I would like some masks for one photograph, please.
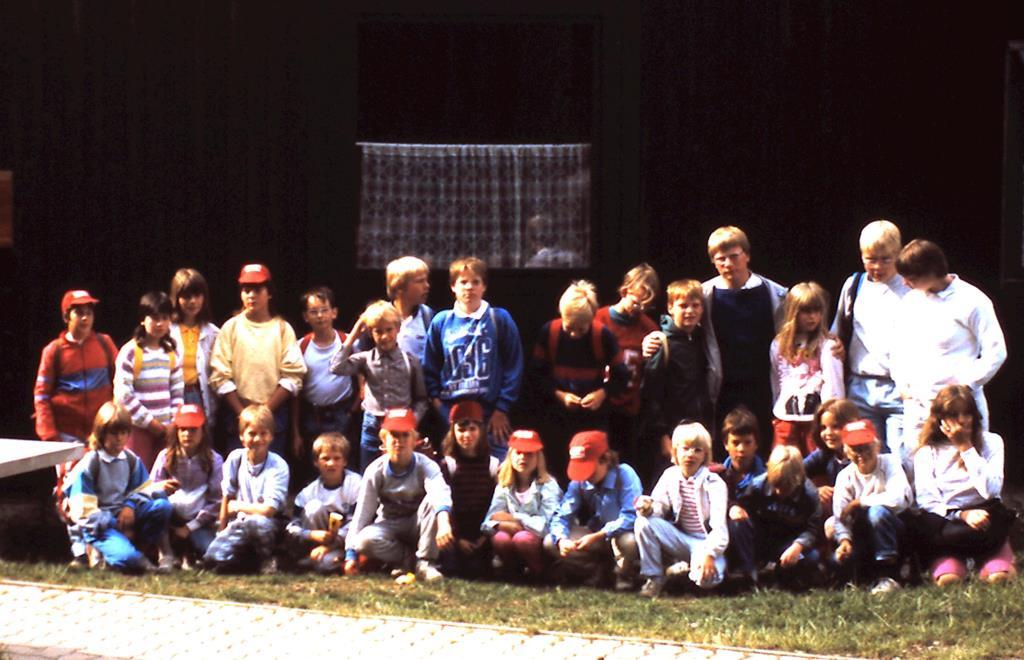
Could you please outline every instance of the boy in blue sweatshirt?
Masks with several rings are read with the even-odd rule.
[[[508,414],[518,397],[523,371],[523,352],[518,328],[507,310],[491,306],[482,298],[486,290],[487,264],[474,256],[453,261],[449,269],[450,286],[456,300],[452,309],[439,312],[433,319],[427,334],[422,366],[428,395],[443,420],[448,420],[450,407],[457,399],[475,399],[483,407],[493,455],[501,459],[507,451],[507,440],[511,429]]]

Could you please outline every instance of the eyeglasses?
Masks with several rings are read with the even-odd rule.
[[[330,308],[312,308],[307,310],[307,314],[314,317],[326,316],[330,314],[331,310]]]

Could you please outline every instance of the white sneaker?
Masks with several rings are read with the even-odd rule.
[[[901,589],[901,585],[894,579],[886,577],[879,579],[871,589],[871,594],[883,594]]]
[[[441,580],[445,577],[436,566],[425,560],[419,560],[416,564],[415,574],[418,579],[425,582],[433,582]]]
[[[272,556],[270,558],[263,560],[260,566],[259,573],[262,575],[275,575],[278,571],[277,558]]]
[[[642,586],[639,592],[640,596],[648,598],[657,598],[661,593],[664,586],[664,579],[648,578]]]
[[[159,574],[170,574],[174,569],[178,567],[178,564],[175,557],[171,555],[164,555],[159,558],[159,561],[155,572]]]
[[[687,561],[680,561],[675,563],[674,563],[667,567],[665,573],[666,577],[679,577],[688,575],[690,567]]]

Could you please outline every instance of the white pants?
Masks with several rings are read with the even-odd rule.
[[[642,576],[649,578],[663,577],[667,559],[672,563],[685,560],[690,563],[689,579],[703,589],[711,588],[719,584],[724,578],[726,567],[726,561],[723,554],[715,557],[716,576],[711,580],[703,580],[703,563],[709,555],[706,538],[689,535],[682,531],[671,522],[662,518],[638,516],[634,528],[639,548]]]

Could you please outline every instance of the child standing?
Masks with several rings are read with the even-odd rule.
[[[518,328],[507,310],[491,306],[482,298],[487,288],[487,264],[474,256],[453,261],[449,269],[449,282],[456,301],[452,310],[442,310],[434,317],[428,330],[423,359],[424,376],[428,395],[443,420],[447,420],[449,409],[456,399],[476,399],[484,409],[485,421],[492,454],[503,459],[511,428],[508,415],[519,394],[523,368],[523,354]]]
[[[607,430],[609,405],[605,405],[607,398],[622,392],[628,385],[628,369],[612,332],[595,318],[597,299],[595,286],[585,279],[571,283],[559,300],[560,318],[550,321],[542,327],[533,351],[531,371],[533,381],[557,402],[557,406],[546,405],[543,409],[554,440],[548,447],[547,460],[557,475],[565,470],[568,441],[578,432],[589,429]]]
[[[912,290],[903,300],[894,343],[892,376],[904,398],[903,437],[906,441],[901,443],[906,468],[919,432],[929,414],[930,403],[941,388],[950,384],[965,384],[973,392],[983,431],[988,431],[988,408],[983,388],[1005,362],[1007,354],[1005,339],[991,300],[977,288],[948,271],[948,263],[942,249],[932,242],[918,239],[904,247],[897,261],[897,269]]]
[[[413,256],[405,256],[390,262],[386,268],[387,294],[398,313],[401,320],[401,326],[398,335],[398,343],[402,350],[414,356],[422,362],[427,332],[435,312],[426,303],[430,288],[429,281],[429,266],[422,260]]]
[[[395,409],[386,412],[380,431],[384,454],[372,462],[364,471],[359,498],[346,541],[345,573],[352,576],[358,572],[357,554],[390,565],[403,573],[414,568],[417,579],[429,582],[442,579],[443,575],[437,567],[438,552],[455,542],[451,521],[451,491],[436,463],[422,453],[415,452],[415,444],[420,440],[416,430],[416,417],[411,409]]]
[[[455,542],[453,547],[442,554],[442,565],[446,574],[457,574],[467,577],[480,577],[486,572],[489,555],[489,538],[481,529],[495,486],[499,463],[489,452],[483,428],[483,411],[479,403],[470,400],[458,402],[451,408],[449,431],[442,444],[443,459],[441,467],[452,493],[452,514]]]
[[[377,301],[370,304],[359,318],[344,342],[341,349],[331,360],[330,369],[333,374],[347,376],[361,375],[365,380],[360,448],[360,465],[362,472],[381,455],[380,429],[387,410],[412,408],[419,421],[426,410],[427,402],[422,368],[417,357],[401,349],[397,340],[401,319],[392,305],[385,301]],[[373,348],[353,354],[353,346],[366,333],[373,338]]]
[[[147,468],[151,468],[158,453],[165,447],[170,424],[177,409],[183,402],[183,380],[181,364],[174,341],[169,335],[172,306],[170,298],[164,292],[149,292],[140,299],[138,311],[139,322],[133,334],[133,338],[122,347],[117,357],[114,388],[115,398],[124,404],[132,414],[133,428],[127,446],[142,459]]]
[[[587,576],[587,582],[596,586],[604,583],[610,572],[614,570],[616,591],[628,591],[635,588],[639,556],[633,529],[637,514],[633,503],[643,493],[639,478],[630,466],[619,463],[617,455],[609,449],[606,433],[599,431],[585,431],[574,435],[569,447],[568,475],[570,483],[556,514],[551,521],[549,536],[545,540],[545,549],[551,556],[558,558],[566,576]]]
[[[695,280],[676,280],[667,287],[667,315],[661,317],[661,332],[657,350],[650,358],[645,369],[643,393],[648,429],[644,436],[656,440],[657,446],[647,448],[643,455],[645,469],[640,472],[644,479],[656,478],[668,464],[668,458],[671,454],[669,435],[680,420],[689,419],[707,425],[712,422],[713,406],[711,395],[717,374],[712,371],[708,355],[705,332],[701,324],[703,315],[703,295],[700,283]]]
[[[202,405],[207,421],[216,419],[217,398],[209,387],[210,358],[220,329],[212,323],[209,289],[206,280],[199,271],[189,268],[184,268],[177,271],[171,281],[170,296],[173,307],[170,335],[180,353],[183,374],[185,403]]]
[[[986,582],[1003,582],[1016,575],[1012,552],[1008,540],[1009,527],[1015,516],[1005,507],[1000,498],[1004,476],[1004,445],[999,435],[983,431],[981,415],[976,404],[976,393],[968,385],[949,385],[940,390],[933,402],[921,435],[921,444],[914,457],[914,475],[918,506],[922,511],[916,519],[918,547],[929,548],[931,578],[941,586],[960,582],[967,577],[966,559],[972,558],[981,566],[979,577]]]
[[[270,304],[272,296],[270,270],[262,264],[249,264],[242,268],[238,278],[243,311],[226,322],[217,339],[211,359],[210,384],[225,402],[220,425],[229,449],[236,448],[239,436],[236,419],[248,405],[266,405],[274,417],[273,440],[269,449],[278,455],[284,455],[288,447],[287,439],[289,407],[288,399],[300,391],[306,370],[293,328],[283,319],[273,314]]]
[[[509,440],[509,451],[498,472],[498,480],[481,530],[492,535],[491,540],[496,559],[505,570],[515,571],[524,565],[532,578],[539,578],[544,571],[543,540],[548,532],[551,519],[556,513],[562,498],[562,492],[556,480],[547,472],[541,438],[534,430],[516,430]]]
[[[899,424],[903,409],[903,403],[891,375],[893,339],[896,335],[901,300],[910,290],[896,268],[896,260],[901,250],[901,235],[897,226],[887,220],[877,220],[866,225],[861,232],[859,243],[864,271],[851,275],[843,285],[832,330],[848,348],[846,387],[847,397],[856,405],[862,418],[871,420],[881,441],[883,452],[889,452],[888,438],[897,443],[900,436]]]
[[[881,443],[870,420],[858,420],[845,425],[841,431],[844,450],[851,464],[842,470],[836,480],[833,510],[835,522],[835,535],[838,545],[834,557],[839,564],[862,565],[875,575],[876,581],[871,593],[885,593],[899,588],[898,567],[901,540],[905,531],[905,526],[899,515],[913,503],[913,494],[898,456],[890,454],[880,455]]]
[[[816,441],[811,435],[812,417],[824,399],[843,398],[844,393],[842,361],[834,355],[835,340],[827,335],[823,321],[823,315],[828,303],[825,291],[815,281],[795,285],[786,296],[786,316],[781,330],[772,343],[770,349],[772,394],[775,402],[773,409],[774,445],[785,444],[799,448],[806,456],[816,448]]]
[[[302,390],[293,400],[291,419],[292,423],[292,454],[294,458],[292,469],[293,478],[303,484],[310,475],[310,443],[323,433],[345,433],[355,397],[350,376],[335,374],[329,370],[334,357],[341,351],[345,336],[334,328],[337,312],[333,291],[327,287],[318,287],[305,292],[301,298],[303,317],[312,331],[299,341],[299,347],[306,369]]]
[[[280,528],[278,518],[286,503],[289,475],[288,465],[282,457],[270,451],[275,425],[274,415],[266,405],[248,405],[239,416],[238,425],[242,447],[231,452],[224,462],[221,488],[223,495],[219,517],[219,530],[204,556],[205,566],[219,572],[247,569],[255,559],[258,563],[260,572],[265,574],[276,573],[277,565],[274,553]]]
[[[641,575],[645,580],[640,593],[647,597],[657,597],[661,592],[667,577],[686,575],[703,590],[717,586],[724,578],[726,566],[725,553],[729,540],[726,519],[728,503],[728,488],[722,479],[707,469],[711,456],[711,436],[700,423],[681,423],[673,432],[671,444],[674,465],[665,471],[649,496],[639,497],[636,507],[638,516],[635,527],[641,562]]]
[[[659,281],[656,271],[646,263],[640,263],[626,273],[619,288],[620,300],[613,306],[606,306],[597,310],[594,320],[609,329],[615,337],[622,354],[623,362],[628,370],[627,384],[622,392],[609,398],[609,428],[612,448],[618,451],[625,462],[639,467],[640,450],[639,446],[640,432],[641,388],[644,378],[644,358],[642,352],[642,342],[646,335],[657,330],[657,326],[645,312],[652,306],[659,288]]]
[[[216,534],[220,503],[222,498],[220,483],[223,471],[223,458],[214,450],[207,431],[205,414],[200,404],[186,403],[177,410],[173,422],[175,431],[169,435],[169,446],[159,453],[154,463],[152,476],[155,481],[175,481],[179,488],[168,497],[172,508],[169,531],[161,541],[161,565],[179,564],[176,554],[182,554],[182,568],[197,566]],[[174,546],[185,547],[185,552],[175,553]]]
[[[85,543],[99,554],[90,558],[93,566],[102,565],[128,572],[144,572],[158,570],[136,547],[154,543],[165,533],[172,510],[166,496],[178,488],[174,480],[153,484],[150,480],[148,471],[139,458],[125,447],[132,429],[132,418],[126,407],[112,401],[104,404],[96,414],[93,430],[89,437],[90,452],[82,459],[68,476],[64,493],[69,506],[69,516],[78,528]]]
[[[299,492],[294,501],[295,509],[293,519],[285,529],[302,559],[299,564],[308,564],[319,573],[334,573],[342,571],[345,552],[345,540],[356,505],[360,489],[361,479],[359,474],[347,469],[347,461],[350,449],[349,442],[341,433],[329,432],[319,436],[313,441],[312,450],[319,477]]]
[[[805,477],[801,455],[797,448],[785,444],[774,447],[770,456],[766,473],[758,477],[740,494],[738,502],[747,515],[746,519],[733,528],[732,542],[735,546],[740,570],[747,575],[756,577],[758,564],[777,569],[779,580],[797,589],[817,584],[822,576],[816,542],[818,531],[821,527],[821,509],[816,490]]]

